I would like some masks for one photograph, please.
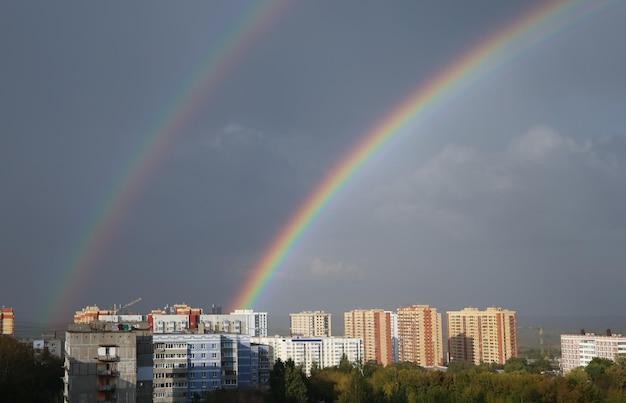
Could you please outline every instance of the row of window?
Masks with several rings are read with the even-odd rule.
[[[165,382],[163,383],[154,383],[154,388],[187,388],[187,382]]]
[[[220,371],[212,371],[211,374],[212,377],[217,377],[220,375],[219,372]],[[189,376],[192,379],[196,378],[196,373],[190,371]],[[207,376],[207,372],[201,372],[201,376],[202,378],[206,378]]]

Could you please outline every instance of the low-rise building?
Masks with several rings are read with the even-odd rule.
[[[333,367],[339,365],[344,354],[350,363],[363,363],[364,355],[364,351],[363,340],[359,338],[339,337],[287,337],[276,336],[272,337],[257,337],[251,338],[252,343],[269,346],[269,361],[271,366],[279,359],[283,361],[292,360],[296,366],[301,366],[304,371],[308,376],[311,372],[311,368],[315,365],[319,368]]]
[[[612,334],[609,329],[605,335],[598,335],[592,333],[581,331],[581,334],[565,334],[561,335],[561,369],[564,374],[575,368],[582,367],[586,367],[595,357],[608,359],[616,361],[618,357],[626,355],[626,338],[621,334]]]

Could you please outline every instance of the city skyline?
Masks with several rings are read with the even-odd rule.
[[[464,4],[398,1],[390,3],[295,4],[284,2],[187,5],[128,3],[121,14],[118,4],[6,6],[7,23],[0,27],[0,43],[7,51],[0,100],[4,112],[0,125],[0,185],[3,190],[0,240],[1,304],[14,308],[18,328],[24,317],[33,325],[68,322],[78,306],[124,304],[141,296],[141,306],[162,307],[176,299],[194,306],[229,305],[248,287],[252,308],[288,320],[288,313],[312,309],[331,313],[337,326],[341,313],[360,308],[394,309],[406,305],[427,303],[443,312],[468,306],[514,306],[520,318],[535,315],[620,315],[626,223],[622,199],[626,198],[626,94],[623,2],[595,3],[593,12],[582,3],[551,3],[559,13],[528,31],[531,47],[505,46],[487,74],[478,69],[476,79],[418,127],[400,135],[368,160],[309,224],[278,265],[268,266],[262,287],[249,279],[288,221],[339,163],[395,108],[466,53],[545,3],[538,0],[515,5],[485,0]],[[160,147],[146,147],[157,138]]]

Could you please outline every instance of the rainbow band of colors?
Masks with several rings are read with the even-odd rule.
[[[326,176],[280,230],[278,235],[263,254],[230,306],[231,310],[241,308],[253,308],[267,287],[269,282],[306,231],[330,202],[363,167],[370,160],[393,140],[401,135],[415,134],[420,124],[447,105],[456,97],[508,63],[575,25],[618,1],[548,1],[520,16],[471,48],[430,79],[425,85],[419,87],[381,119],[363,138]]]
[[[214,38],[207,38],[209,44],[207,53],[197,68],[181,86],[163,112],[142,138],[132,154],[121,168],[111,187],[105,191],[101,202],[95,209],[69,258],[56,288],[52,289],[41,322],[48,325],[67,322],[62,316],[69,308],[70,293],[82,289],[81,283],[100,258],[106,248],[110,243],[115,232],[177,136],[183,131],[185,125],[209,96],[219,85],[232,68],[262,36],[261,34],[282,14],[288,5],[285,1],[264,0],[251,2],[244,8],[233,8],[232,15],[225,16],[224,29],[217,32]]]

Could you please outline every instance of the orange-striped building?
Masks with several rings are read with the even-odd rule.
[[[436,308],[432,308],[428,305],[412,305],[410,306],[398,308],[397,314],[398,320],[398,338],[399,362],[414,362],[423,367],[443,365],[443,346],[442,323],[441,313],[437,313]]]
[[[355,310],[344,313],[344,337],[359,338],[363,339],[364,345],[364,363],[370,363],[388,365],[392,363],[393,356],[392,345],[391,318],[391,312],[380,309],[374,309],[370,310]]]
[[[15,326],[14,313],[12,308],[2,307],[0,311],[0,334],[5,335],[9,335],[13,336],[15,331]]]
[[[100,315],[109,315],[114,312],[107,310],[100,310],[99,307],[94,305],[95,306],[88,306],[84,308],[80,311],[76,311],[74,317],[74,323],[90,323],[98,320]]]
[[[470,307],[458,311],[447,311],[447,331],[449,362],[461,360],[471,362],[477,365],[481,363],[495,363],[504,364],[509,358],[517,356],[517,335],[516,312],[498,307],[490,307],[483,311]]]

